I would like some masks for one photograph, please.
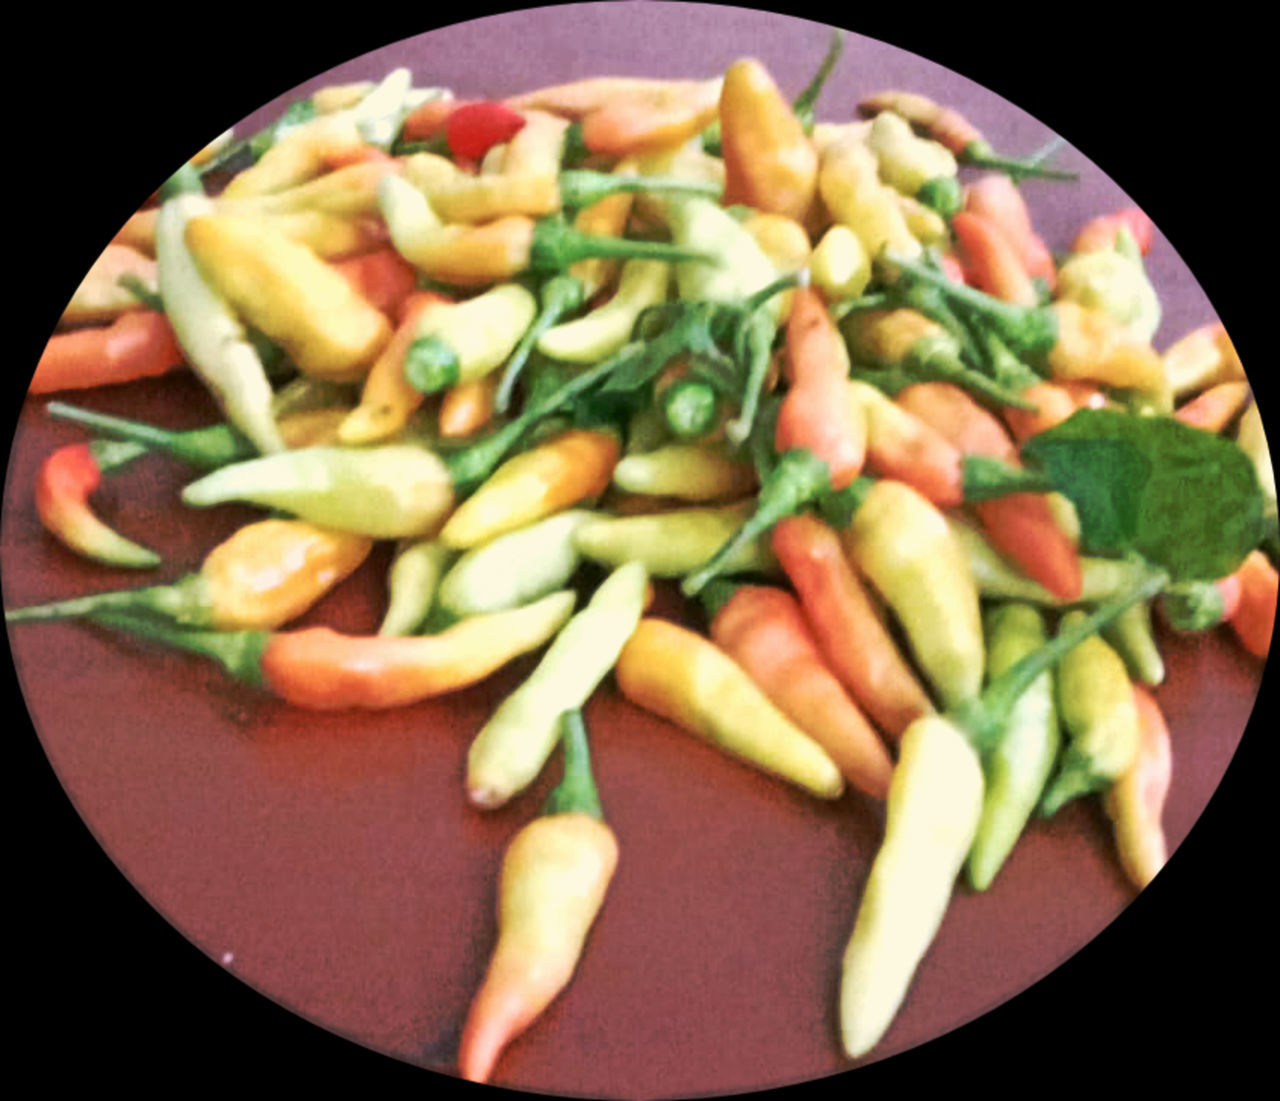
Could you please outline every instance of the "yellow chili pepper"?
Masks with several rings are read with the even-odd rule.
[[[763,64],[753,59],[741,59],[728,66],[721,91],[719,110],[722,154],[726,169],[725,203],[742,203],[763,211],[803,220],[811,205],[817,189],[818,157],[800,121]]]
[[[661,261],[636,259],[624,263],[616,291],[605,303],[583,316],[548,329],[538,340],[537,347],[542,354],[569,363],[585,364],[598,362],[620,349],[630,338],[639,315],[646,309],[666,301],[671,281],[671,265]]]
[[[608,485],[620,453],[620,442],[613,432],[575,428],[504,462],[475,492],[455,510],[438,535],[445,546],[462,549],[478,546],[501,534],[512,531],[602,493]]]
[[[1129,334],[1123,325],[1106,313],[1069,300],[1060,300],[1051,307],[1057,319],[1057,340],[1047,354],[1047,364],[1053,378],[1058,381],[1088,380],[1123,389],[1131,389],[1154,395],[1167,394],[1164,362],[1149,344]]]
[[[186,225],[185,240],[199,266],[214,285],[257,329],[282,344],[300,371],[319,377],[346,380],[362,377],[392,334],[386,316],[354,290],[348,281],[310,250],[259,220],[228,214],[192,218]]]
[[[628,700],[700,736],[750,764],[825,799],[839,798],[844,789],[844,779],[838,767],[818,744],[781,713],[743,669],[704,636],[664,620],[644,617],[621,652],[616,669],[617,685]]]
[[[868,136],[868,145],[877,157],[880,178],[903,195],[914,197],[928,180],[957,176],[958,165],[954,155],[942,144],[916,135],[907,121],[893,112],[886,111],[874,116]]]
[[[74,324],[112,320],[126,312],[144,308],[144,302],[131,290],[120,282],[123,277],[131,277],[139,281],[143,290],[152,294],[159,294],[156,261],[136,248],[112,242],[106,246],[76,289],[61,316],[60,323]]]
[[[1175,399],[1223,382],[1245,380],[1245,374],[1241,361],[1224,327],[1218,322],[1212,322],[1188,332],[1167,348],[1162,357],[1168,387]]]
[[[755,468],[748,462],[730,455],[723,448],[707,443],[673,443],[643,453],[624,456],[615,467],[613,482],[623,491],[695,501],[710,501],[726,498],[737,498],[757,487]]]
[[[360,151],[366,145],[355,118],[346,111],[319,117],[289,132],[272,145],[255,164],[243,170],[230,180],[221,195],[227,199],[237,199],[283,191],[312,179],[325,171],[332,156]]]
[[[220,214],[256,215],[261,216],[294,214],[309,211],[322,212],[347,218],[376,216],[378,212],[377,193],[378,180],[387,173],[401,171],[401,165],[392,159],[363,161],[333,170],[306,182],[283,190],[236,199],[223,196],[215,200],[216,211]]]
[[[532,783],[556,746],[561,712],[581,708],[618,659],[620,651],[637,626],[647,601],[648,577],[643,565],[633,562],[615,569],[596,591],[589,603],[564,626],[529,677],[505,699],[474,739],[469,750],[465,784],[470,804],[485,809],[500,807]]]
[[[830,144],[822,156],[818,180],[818,189],[824,203],[834,219],[855,232],[869,255],[875,257],[886,247],[906,257],[913,258],[922,254],[922,247],[908,226],[894,190],[879,179],[876,155],[861,141],[845,140]]]
[[[861,295],[871,279],[871,260],[860,238],[848,226],[836,224],[828,228],[814,248],[809,263],[811,283],[822,292],[829,302]]]
[[[1140,739],[1137,753],[1129,768],[1118,777],[1104,798],[1104,809],[1114,825],[1117,852],[1129,879],[1140,889],[1145,888],[1167,861],[1167,847],[1161,818],[1171,779],[1172,757],[1170,734],[1163,714],[1153,694],[1143,687],[1134,685],[1134,695],[1140,723]]]

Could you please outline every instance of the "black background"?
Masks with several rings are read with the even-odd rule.
[[[848,28],[920,53],[993,89],[1033,114],[1108,171],[1165,232],[1206,289],[1242,353],[1264,409],[1272,408],[1278,189],[1272,166],[1276,126],[1265,35],[1226,4],[1159,19],[1107,8],[1024,5],[1013,14],[992,6],[859,8]],[[188,136],[216,133],[270,98],[333,64],[434,25],[428,9],[258,7],[235,23],[208,7],[113,7],[111,15],[29,8],[30,29],[12,40],[14,56],[29,55],[6,84],[8,275],[3,413],[9,439],[31,367],[76,283],[117,227],[191,150]],[[189,944],[124,880],[77,817],[29,729],[10,662],[2,663],[0,685],[13,695],[8,787],[17,793],[9,834],[8,953],[18,977],[7,985],[18,1026],[8,1037],[13,1079],[26,1070],[47,1086],[120,1086],[145,1095],[189,1088],[360,1090],[385,1095],[466,1088],[332,1037],[248,989]],[[1067,1088],[1174,1084],[1190,1073],[1228,1067],[1238,1080],[1264,1064],[1264,1006],[1274,994],[1272,912],[1262,897],[1274,859],[1273,772],[1260,761],[1276,689],[1271,675],[1236,761],[1198,825],[1154,885],[1087,949],[1025,994],[974,1024],[906,1055],[858,1071],[842,1088],[905,1087],[935,1079],[1005,1092],[1060,1082]],[[803,5],[788,11],[832,22],[836,13]]]

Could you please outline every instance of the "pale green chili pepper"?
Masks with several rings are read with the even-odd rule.
[[[399,549],[388,571],[388,607],[378,631],[379,635],[406,636],[417,634],[432,609],[440,580],[450,558],[450,551],[431,538],[404,542]]]

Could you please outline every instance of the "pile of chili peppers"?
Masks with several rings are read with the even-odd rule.
[[[987,890],[1031,818],[1092,797],[1113,821],[1117,860],[1141,889],[1167,858],[1160,817],[1173,765],[1152,614],[1180,631],[1228,627],[1259,660],[1268,654],[1277,601],[1275,480],[1257,408],[1229,337],[1214,323],[1155,350],[1161,305],[1143,267],[1153,228],[1134,208],[1093,218],[1058,257],[1034,229],[1018,185],[1026,177],[1070,179],[1041,155],[998,155],[965,118],[914,93],[868,94],[856,119],[815,123],[814,104],[843,44],[838,35],[812,84],[789,101],[760,62],[744,58],[709,80],[589,79],[498,101],[460,101],[397,70],[378,83],[325,87],[258,135],[213,144],[181,169],[123,229],[85,278],[34,372],[31,398],[191,370],[223,410],[225,421],[181,433],[51,400],[44,412],[83,425],[93,437],[47,456],[34,491],[40,521],[71,552],[118,567],[153,569],[162,557],[111,527],[90,502],[103,477],[157,452],[190,466],[184,507],[244,502],[276,513],[237,532],[181,581],[6,611],[8,624],[78,617],[217,661],[230,675],[306,709],[394,708],[476,683],[521,653],[541,652],[536,668],[476,734],[467,759],[466,795],[478,813],[516,799],[563,746],[564,778],[545,810],[510,842],[498,887],[499,939],[461,1035],[458,1073],[486,1081],[505,1048],[569,984],[620,857],[592,778],[583,709],[593,693],[611,691],[817,798],[886,801],[885,835],[852,920],[840,991],[841,1040],[850,1058],[870,1053],[889,1026],[963,876],[970,890]],[[1097,539],[1083,501],[1044,473],[1067,427],[1109,423],[1168,422],[1176,444],[1209,433],[1246,464],[1258,529],[1207,569],[1178,571],[1138,539],[1125,554]],[[364,563],[376,540],[397,541],[379,633],[364,637],[289,624]],[[705,633],[647,613],[655,584],[675,584],[705,610]],[[580,608],[582,580],[603,577]]]

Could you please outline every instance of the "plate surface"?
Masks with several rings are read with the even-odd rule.
[[[49,763],[91,835],[149,903],[215,964],[183,965],[236,1010],[260,1014],[249,994],[209,973],[219,967],[306,1020],[408,1064],[447,1071],[494,936],[494,879],[506,840],[534,813],[559,774],[554,763],[533,790],[502,811],[482,815],[464,804],[461,780],[467,745],[495,704],[534,664],[527,658],[473,690],[384,715],[301,713],[224,679],[216,670],[73,624],[15,630],[9,638],[20,685]],[[543,1092],[606,1097],[663,1097],[743,1092],[807,1081],[849,1069],[836,1042],[835,995],[839,961],[880,830],[880,810],[855,795],[825,806],[755,773],[628,705],[608,686],[588,706],[597,778],[623,857],[573,985],[499,1063],[495,1084]],[[760,56],[789,94],[803,86],[828,42],[822,25],[747,10],[671,4],[601,4],[513,13],[438,30],[339,65],[257,112],[237,129],[248,133],[313,88],[411,66],[417,83],[450,86],[459,97],[501,96],[552,82],[608,73],[682,77],[712,75],[743,54]],[[1086,800],[1031,828],[988,894],[959,891],[897,1019],[869,1062],[903,1052],[990,1011],[1051,972],[1104,930],[1135,897],[1114,860],[1108,826],[1096,803]],[[1162,640],[1170,677],[1159,693],[1174,738],[1174,780],[1164,821],[1171,849],[1180,845],[1214,793],[1239,743],[1261,682],[1261,668],[1225,633]],[[140,583],[137,576],[89,565],[60,550],[38,527],[30,491],[36,465],[54,446],[82,438],[76,429],[47,420],[35,398],[22,408],[8,471],[2,529],[4,601],[12,607]],[[958,107],[1002,150],[1031,151],[1053,136],[1037,121],[977,84],[900,49],[853,34],[819,105],[821,118],[841,120],[865,92],[905,87]],[[166,554],[157,584],[196,568],[206,550],[256,514],[241,508],[181,512],[175,494],[191,475],[175,463],[152,458],[113,478],[94,499],[102,515]],[[1084,218],[1125,205],[1126,196],[1079,152],[1067,146],[1058,160],[1082,173],[1078,184],[1026,183],[1038,230],[1060,251]],[[87,406],[181,428],[209,423],[217,414],[197,384],[181,377],[76,395]],[[1158,348],[1216,314],[1166,238],[1158,232],[1148,264],[1166,312]],[[357,632],[375,629],[383,606],[387,547],[303,621]],[[1164,893],[1163,875],[1139,907],[1129,940],[1163,927],[1149,905]],[[89,880],[113,891],[112,874],[91,863]],[[673,593],[663,593],[659,611],[687,617]],[[140,970],[163,968],[171,956],[141,957]]]

